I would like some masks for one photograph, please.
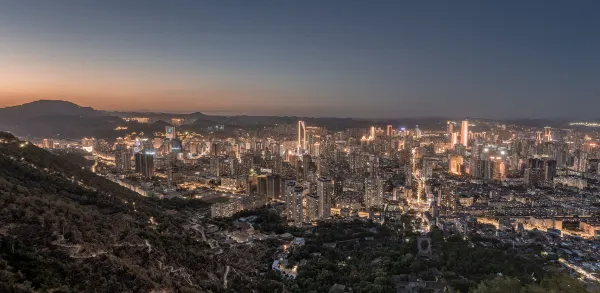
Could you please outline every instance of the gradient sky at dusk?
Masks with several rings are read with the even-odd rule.
[[[0,4],[0,108],[40,99],[61,99],[100,109],[119,110],[156,110],[180,112],[198,111],[255,114],[399,118],[410,116],[433,116],[511,118],[569,117],[600,118],[600,2],[596,1],[315,1],[286,0],[270,1],[212,1],[62,0],[42,1],[4,0]]]

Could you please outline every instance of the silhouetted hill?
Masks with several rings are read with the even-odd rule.
[[[21,136],[65,138],[79,138],[91,135],[101,137],[111,135],[114,128],[122,123],[122,119],[118,117],[106,115],[104,111],[99,111],[89,107],[82,107],[72,103],[64,101],[42,100],[21,105],[4,108],[0,108],[0,129],[11,132]]]
[[[82,116],[88,117],[104,116],[105,114],[90,107],[82,107],[67,101],[45,100],[40,100],[21,105],[4,108],[0,108],[0,121],[21,121],[35,117],[61,115]]]
[[[257,282],[248,282],[249,276],[257,276],[259,270],[269,270],[263,265],[272,252],[264,244],[258,243],[242,250],[228,244],[224,239],[209,235],[205,239],[201,233],[208,223],[197,216],[207,210],[207,204],[196,200],[157,200],[143,197],[86,170],[80,165],[63,157],[53,155],[30,144],[25,144],[9,134],[0,133],[0,292],[251,292],[256,291]],[[228,275],[229,285],[224,289],[223,278],[229,268],[236,273]],[[221,226],[225,223],[213,222]]]

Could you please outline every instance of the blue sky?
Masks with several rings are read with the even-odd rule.
[[[0,12],[0,107],[40,99],[63,99],[101,109],[226,112],[256,114],[394,118],[422,116],[513,118],[567,117],[586,118],[599,117],[600,99],[600,2],[592,1],[303,1],[291,0],[269,1],[84,1],[20,1],[6,0]]]

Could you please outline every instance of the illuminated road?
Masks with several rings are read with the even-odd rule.
[[[563,259],[562,258],[558,260],[564,265],[574,270],[578,273],[582,275],[587,278],[597,282],[600,281],[600,279],[594,276],[582,268],[578,266],[574,265]]]

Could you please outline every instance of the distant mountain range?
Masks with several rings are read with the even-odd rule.
[[[439,117],[398,119],[392,120],[341,118],[323,118],[288,116],[252,116],[240,115],[230,116],[208,115],[198,112],[187,114],[158,113],[148,112],[114,112],[97,110],[90,107],[83,107],[67,101],[42,100],[5,108],[0,108],[0,130],[8,131],[20,136],[32,137],[65,138],[71,138],[76,139],[88,136],[103,138],[115,138],[127,132],[141,132],[150,133],[163,130],[165,126],[169,124],[171,118],[182,118],[193,122],[182,128],[186,130],[198,130],[215,125],[226,125],[228,129],[245,128],[252,128],[280,124],[294,124],[299,120],[305,121],[307,125],[323,127],[333,130],[342,130],[348,128],[364,128],[374,125],[382,126],[387,125],[392,125],[397,128],[402,127],[412,128],[418,125],[423,129],[444,129],[447,118]],[[556,127],[568,127],[568,119],[512,119],[503,122],[528,126],[541,127],[547,126]],[[127,117],[147,117],[156,122],[151,124],[127,123],[122,119]],[[119,132],[114,129],[120,126],[127,126],[129,130]]]

